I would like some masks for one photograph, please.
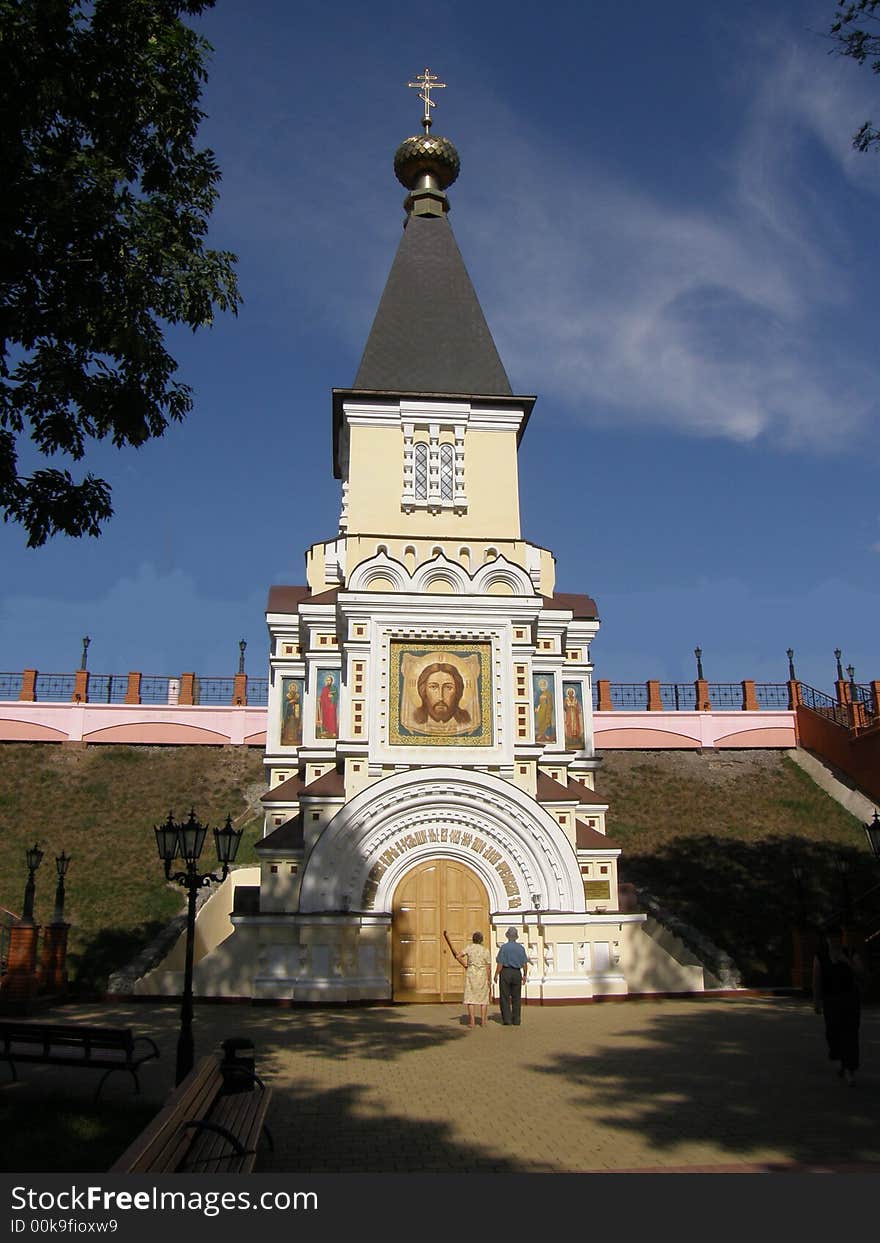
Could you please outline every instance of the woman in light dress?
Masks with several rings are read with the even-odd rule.
[[[483,943],[483,933],[478,931],[473,933],[471,943],[460,953],[456,952],[444,929],[444,935],[451,951],[457,960],[465,969],[465,978],[463,1000],[468,1012],[468,1028],[475,1028],[475,1008],[480,1006],[481,1024],[484,1028],[487,1021],[487,1011],[490,999],[491,983],[491,955]]]

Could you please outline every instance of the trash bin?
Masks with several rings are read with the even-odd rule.
[[[223,1058],[221,1065],[221,1071],[224,1081],[224,1092],[236,1092],[251,1091],[256,1083],[254,1046],[251,1040],[244,1038],[228,1038],[222,1042]]]

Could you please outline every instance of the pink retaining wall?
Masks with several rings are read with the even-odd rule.
[[[266,707],[228,706],[193,706],[0,702],[0,741],[82,742],[100,744],[180,745],[185,744],[266,746]],[[789,748],[798,745],[794,711],[753,712],[735,711],[699,712],[612,712],[593,713],[595,747],[599,749]]]
[[[790,748],[797,745],[795,711],[624,712],[616,711],[593,713],[595,746],[597,750],[640,749]]]
[[[168,745],[184,744],[265,746],[266,707],[222,706],[123,705],[11,702],[0,704],[0,741],[55,741]]]

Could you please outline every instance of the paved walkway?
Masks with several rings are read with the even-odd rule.
[[[256,1045],[257,1070],[276,1089],[269,1118],[277,1150],[265,1153],[257,1170],[311,1172],[438,1172],[781,1171],[880,1171],[880,1009],[867,1008],[862,1022],[862,1080],[852,1089],[837,1080],[825,1055],[822,1024],[805,1001],[792,999],[708,998],[525,1008],[521,1027],[501,1027],[496,1006],[486,1030],[463,1027],[459,1006],[439,1005],[290,1010],[238,1005],[202,1005],[196,1011],[197,1056],[230,1034],[250,1037]],[[174,1005],[116,1004],[63,1008],[64,1019],[131,1026],[158,1039],[163,1058],[143,1068],[144,1091],[158,1103],[172,1085],[178,1013]],[[29,1090],[51,1087],[57,1068],[28,1067]],[[71,1092],[93,1092],[92,1076],[75,1075],[65,1081]],[[120,1097],[131,1091],[126,1076],[112,1076],[104,1090]]]

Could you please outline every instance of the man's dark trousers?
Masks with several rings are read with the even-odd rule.
[[[521,1020],[521,1003],[522,971],[517,968],[502,966],[499,978],[499,999],[502,1021],[504,1025],[519,1025]]]

